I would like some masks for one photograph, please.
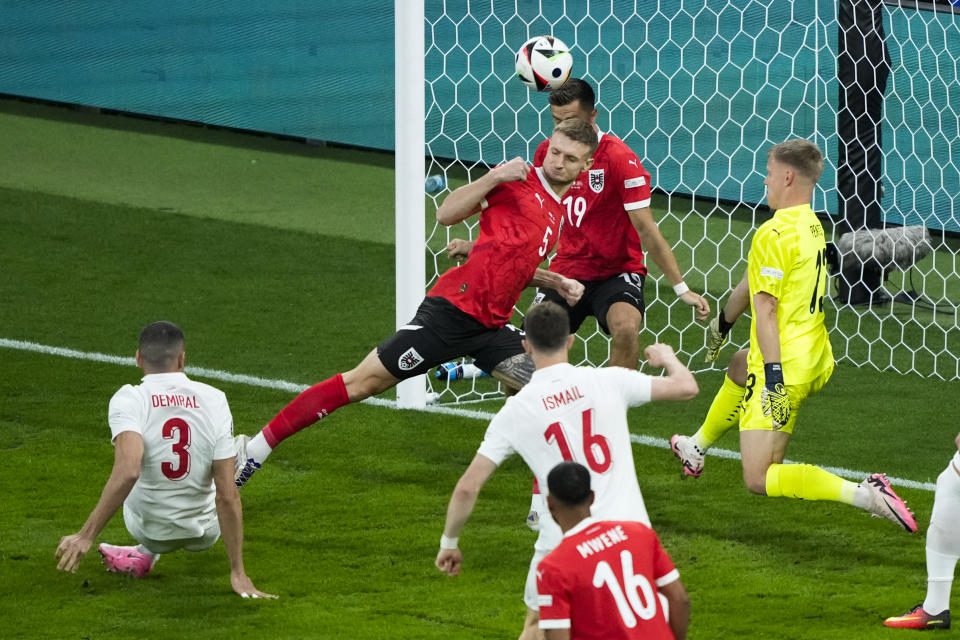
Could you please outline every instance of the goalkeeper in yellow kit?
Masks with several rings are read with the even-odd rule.
[[[827,288],[824,230],[810,205],[815,184],[823,171],[823,154],[813,142],[797,139],[775,145],[767,152],[767,200],[774,217],[762,224],[752,239],[746,274],[708,330],[708,360],[714,359],[734,321],[749,305],[752,317],[749,349],[736,353],[702,426],[692,437],[674,435],[670,446],[682,463],[684,476],[700,477],[706,450],[729,429],[739,423],[744,483],[751,492],[761,495],[844,502],[892,520],[911,533],[917,530],[916,521],[883,474],[873,474],[860,483],[850,482],[819,467],[806,464],[782,464],[802,401],[827,384],[835,364],[824,320],[823,298]]]

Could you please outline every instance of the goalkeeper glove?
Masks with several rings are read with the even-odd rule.
[[[716,360],[722,346],[728,341],[729,333],[734,323],[726,321],[722,308],[718,315],[708,325],[705,343],[707,351],[704,361],[709,363]]]
[[[781,363],[769,363],[764,365],[765,382],[761,395],[761,404],[763,415],[771,418],[774,430],[779,430],[786,425],[790,417],[790,407],[789,398],[784,384]]]

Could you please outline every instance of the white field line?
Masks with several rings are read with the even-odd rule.
[[[136,366],[134,358],[49,346],[31,342],[0,338],[0,347],[57,356],[119,365]],[[194,376],[234,383],[298,393],[310,386],[282,380],[271,379],[194,366],[186,366],[186,373]],[[472,419],[488,421],[495,415],[489,412],[463,409],[441,405],[428,405],[424,409],[415,409],[422,412],[456,416]],[[889,476],[887,477],[893,485],[935,492],[936,484]],[[662,438],[643,435],[631,434],[631,439],[635,444],[669,450],[669,442]],[[828,471],[842,477],[856,481],[861,480],[867,476],[866,472],[836,467],[822,467]],[[740,460],[739,452],[716,448],[711,448],[709,456]],[[362,402],[370,405],[398,409],[396,401],[378,398],[370,398]],[[785,462],[792,463],[797,461],[785,460]]]

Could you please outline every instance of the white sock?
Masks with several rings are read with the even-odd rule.
[[[927,595],[923,607],[927,613],[936,614],[948,609],[955,567],[960,555],[960,477],[950,464],[938,478],[932,515],[926,538],[926,561],[928,577]]]
[[[261,431],[247,443],[247,456],[254,459],[254,461],[261,464],[265,461],[272,451],[272,449]]]
[[[865,483],[857,483],[853,496],[853,506],[868,511],[872,510],[873,501],[871,491]]]

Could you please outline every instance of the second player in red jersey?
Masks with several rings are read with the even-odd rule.
[[[547,500],[550,512],[564,532],[564,539],[538,566],[537,588],[540,617],[539,626],[545,633],[546,640],[615,640],[624,639],[669,640],[685,638],[689,622],[689,599],[670,558],[653,530],[642,523],[625,521],[598,521],[589,516],[593,499],[590,475],[586,468],[576,462],[563,462],[552,469],[547,480],[549,492]]]

